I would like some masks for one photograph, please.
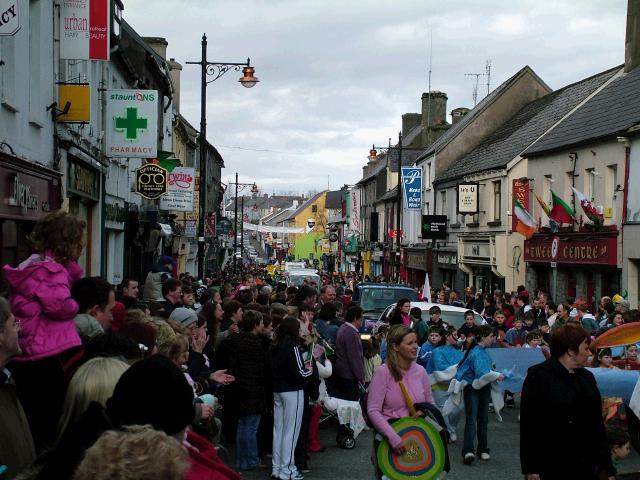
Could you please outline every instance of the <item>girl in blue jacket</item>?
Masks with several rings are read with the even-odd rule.
[[[463,358],[459,365],[454,381],[458,382],[458,388],[462,389],[466,419],[465,423],[464,442],[462,452],[464,463],[470,465],[476,458],[476,453],[485,461],[490,459],[489,448],[487,442],[487,433],[489,406],[491,399],[492,382],[504,380],[504,376],[498,372],[492,370],[492,362],[485,349],[494,343],[495,336],[491,327],[487,325],[482,325],[476,328],[475,338],[471,340]],[[476,433],[478,440],[477,449],[474,448]]]

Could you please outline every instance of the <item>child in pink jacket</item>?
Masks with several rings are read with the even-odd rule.
[[[53,443],[66,391],[64,364],[81,343],[74,324],[74,317],[78,310],[78,305],[71,297],[70,289],[73,283],[84,275],[82,269],[76,262],[83,248],[86,224],[83,220],[60,210],[46,215],[37,222],[29,238],[36,252],[16,268],[7,265],[3,266],[4,274],[11,288],[10,301],[13,313],[22,326],[19,338],[22,354],[14,359],[11,370],[16,382],[18,394],[28,419],[36,447],[39,451]]]

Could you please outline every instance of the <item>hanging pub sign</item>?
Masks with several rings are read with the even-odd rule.
[[[405,208],[410,209],[421,209],[422,205],[422,169],[419,167],[402,167],[402,181],[404,190]]]
[[[167,193],[167,170],[155,164],[147,164],[136,169],[135,192],[145,198],[151,200],[156,200]]]
[[[115,89],[106,91],[107,99],[107,106],[106,111],[108,126],[106,130],[106,156],[113,157],[155,158],[157,154],[158,134],[158,90],[133,90]]]
[[[422,239],[447,239],[447,215],[422,215],[421,234]]]
[[[457,213],[465,215],[476,215],[479,211],[479,183],[461,183],[457,185]]]
[[[97,60],[108,61],[110,49],[110,17],[109,10],[111,0],[61,0],[60,5],[60,58],[64,59],[87,60]]]
[[[12,36],[16,34],[20,28],[20,17],[19,0],[0,0],[0,36]]]
[[[168,181],[167,194],[162,197],[160,201],[160,209],[162,210],[192,212],[193,208],[193,204],[195,180],[195,169],[188,167],[177,167],[168,173]]]
[[[529,179],[522,180],[518,179],[513,179],[512,184],[512,203],[511,208],[513,213],[515,210],[516,200],[520,202],[525,209],[530,212],[530,198]],[[514,214],[512,217],[512,230],[516,232],[516,226],[518,222],[518,217]]]

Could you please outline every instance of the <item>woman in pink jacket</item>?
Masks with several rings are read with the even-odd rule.
[[[376,369],[368,389],[367,411],[368,416],[376,431],[375,438],[377,444],[384,437],[388,440],[391,447],[399,454],[405,450],[402,440],[391,427],[388,421],[410,416],[407,404],[400,387],[400,380],[404,385],[410,398],[414,404],[423,403],[434,404],[430,383],[425,369],[416,363],[418,348],[417,337],[413,330],[403,325],[393,325],[390,330],[387,339],[388,346],[386,363]],[[415,416],[425,416],[425,412],[418,410]],[[377,478],[380,478],[380,472],[376,464]]]
[[[62,410],[67,384],[63,365],[77,350],[81,343],[74,324],[74,317],[78,311],[78,305],[71,297],[70,291],[73,283],[84,275],[82,269],[76,262],[83,249],[86,224],[83,220],[60,210],[49,213],[37,222],[29,238],[36,252],[16,268],[7,265],[3,267],[5,277],[11,288],[10,301],[13,313],[21,325],[20,340],[22,354],[12,362],[11,371],[16,383],[18,394],[29,422],[35,444],[38,451],[52,444],[55,439],[57,424]]]

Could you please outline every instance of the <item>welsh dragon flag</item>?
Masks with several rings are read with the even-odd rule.
[[[532,237],[536,230],[536,221],[532,216],[525,208],[520,201],[516,197],[514,208],[514,213],[518,220],[516,224],[516,231],[528,239]]]
[[[598,212],[596,208],[587,198],[583,193],[579,191],[574,188],[572,188],[577,201],[580,203],[581,207],[585,214],[591,222],[598,226],[602,225],[604,220],[602,214]]]

